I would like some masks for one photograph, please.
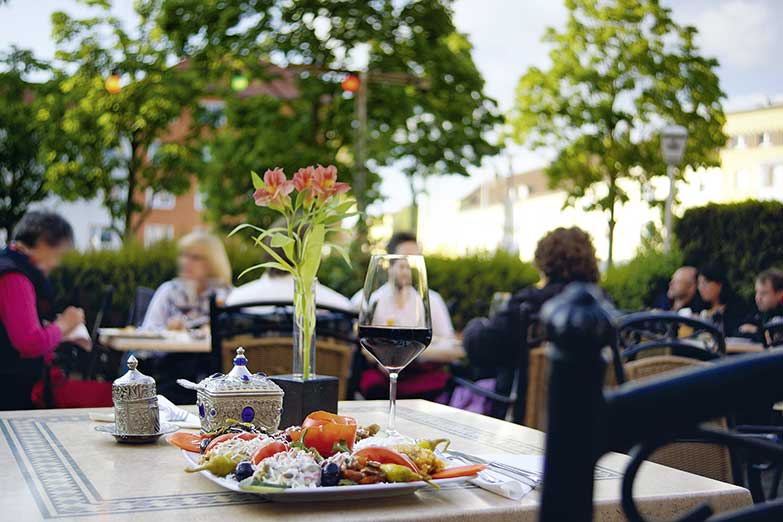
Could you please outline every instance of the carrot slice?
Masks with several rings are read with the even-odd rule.
[[[169,435],[166,439],[168,443],[187,451],[198,453],[201,451],[199,447],[201,439],[201,435],[183,431],[179,431]]]
[[[475,464],[471,465],[467,465],[448,468],[432,475],[431,479],[444,479],[475,475],[487,468],[487,465],[483,464]]]

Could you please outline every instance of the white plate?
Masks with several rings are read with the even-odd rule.
[[[218,477],[207,471],[199,472],[211,481],[227,489],[242,493],[250,493],[258,495],[269,501],[291,503],[302,502],[334,501],[368,499],[401,496],[411,494],[420,489],[431,487],[430,485],[422,481],[403,483],[383,483],[367,485],[337,486],[327,487],[282,489],[279,493],[261,493],[245,491],[240,488],[238,482],[229,478]],[[459,477],[457,478],[432,480],[440,486],[464,482],[473,477]],[[182,450],[183,455],[190,466],[197,466],[200,454]]]

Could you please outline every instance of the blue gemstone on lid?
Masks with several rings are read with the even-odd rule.
[[[243,422],[250,422],[254,419],[255,413],[253,408],[249,406],[248,406],[243,409],[241,413],[241,417]]]
[[[211,417],[215,417],[216,415],[216,411],[214,408],[210,410],[209,414]]]
[[[242,378],[243,381],[248,382],[250,380],[250,376],[248,375],[243,375]]]
[[[206,416],[204,404],[200,402],[199,407],[199,414],[202,418]]]
[[[263,372],[259,371],[258,373],[257,371],[255,375],[262,377],[267,377],[267,374]]]

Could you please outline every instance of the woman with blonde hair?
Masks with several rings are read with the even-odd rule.
[[[209,318],[209,297],[214,294],[220,299],[224,299],[231,288],[231,267],[224,247],[219,238],[206,232],[196,231],[183,237],[178,244],[178,277],[161,285],[153,297],[142,324],[142,329],[153,330],[178,330],[198,327],[207,323]]]

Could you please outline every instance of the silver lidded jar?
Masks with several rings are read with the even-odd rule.
[[[115,418],[115,429],[117,435],[152,435],[160,433],[160,421],[155,379],[145,375],[137,370],[138,361],[132,354],[127,361],[128,369],[127,373],[113,382],[112,390]]]
[[[224,426],[230,419],[254,424],[258,428],[272,432],[278,429],[282,412],[283,390],[262,372],[252,374],[247,367],[248,362],[243,348],[239,347],[233,360],[234,366],[228,374],[216,373],[202,380],[197,387],[197,404],[203,432],[208,432]]]

